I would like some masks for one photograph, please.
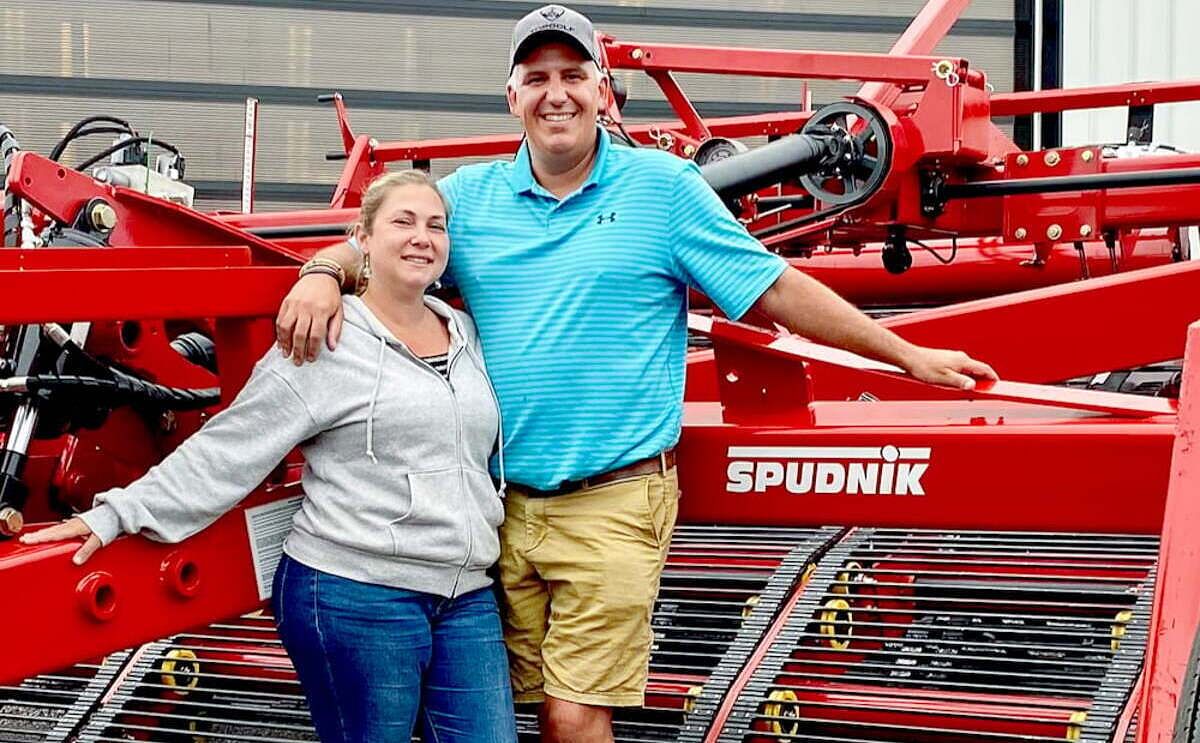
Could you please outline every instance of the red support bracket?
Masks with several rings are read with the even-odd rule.
[[[702,141],[709,139],[712,135],[709,129],[681,88],[669,70],[651,70],[648,74],[656,82],[683,123],[686,134],[695,140]]]
[[[154,247],[178,245],[212,246],[245,245],[252,247],[257,262],[269,264],[292,264],[304,256],[212,217],[180,205],[126,188],[105,185],[84,174],[32,152],[20,152],[14,158],[8,177],[8,189],[63,224],[73,224],[86,205],[94,199],[103,199],[116,212],[116,222],[108,239],[111,245]]]

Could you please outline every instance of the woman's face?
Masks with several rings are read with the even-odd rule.
[[[367,233],[360,224],[356,237],[364,250],[370,254],[372,279],[388,287],[417,289],[423,291],[441,276],[447,266],[449,245],[445,208],[438,194],[431,188],[418,184],[393,187],[385,197]]]

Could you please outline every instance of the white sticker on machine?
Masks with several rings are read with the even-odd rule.
[[[260,601],[271,598],[273,578],[282,555],[283,544],[292,527],[293,516],[303,502],[303,496],[295,496],[245,510],[245,514],[252,559],[257,582]]]

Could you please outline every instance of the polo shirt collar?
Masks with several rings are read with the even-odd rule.
[[[536,180],[533,175],[528,140],[524,139],[516,154],[510,174],[510,180],[514,193],[519,194],[537,193],[543,195],[550,195]],[[610,136],[602,127],[596,126],[598,145],[591,171],[579,191],[585,190],[601,182],[610,148]]]

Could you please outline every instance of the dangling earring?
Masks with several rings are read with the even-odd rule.
[[[372,274],[371,267],[370,256],[369,252],[364,252],[363,258],[355,288],[355,295],[360,296],[364,294],[367,289]]]

